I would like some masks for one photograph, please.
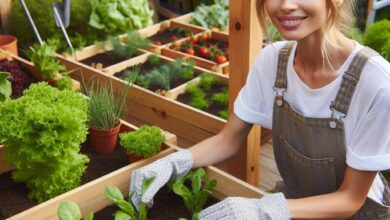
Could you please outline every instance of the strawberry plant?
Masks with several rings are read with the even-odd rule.
[[[196,171],[190,172],[186,175],[180,178],[175,182],[170,184],[170,186],[177,195],[181,196],[183,200],[186,207],[192,216],[192,220],[197,220],[199,212],[201,211],[209,196],[217,185],[217,181],[215,179],[206,181],[206,177],[207,177],[206,173],[203,168],[198,168]],[[186,182],[190,182],[191,187],[187,187]]]
[[[80,149],[80,144],[86,140],[87,130],[86,124],[87,120],[88,102],[81,94],[67,90],[61,91],[55,88],[49,86],[45,83],[32,84],[25,92],[23,96],[15,100],[7,100],[0,105],[0,136],[1,144],[5,144],[6,156],[6,162],[15,168],[12,173],[12,177],[15,182],[25,182],[30,191],[29,198],[42,202],[74,188],[79,185],[81,176],[85,171],[88,160],[86,156],[79,153]]]

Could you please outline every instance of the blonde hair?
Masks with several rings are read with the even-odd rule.
[[[323,30],[323,39],[321,47],[322,56],[324,60],[324,64],[326,63],[333,70],[329,57],[329,52],[330,48],[342,48],[336,41],[334,33],[340,32],[344,34],[351,32],[353,28],[354,18],[353,14],[354,10],[355,0],[344,0],[340,6],[335,0],[326,0],[328,9],[329,9],[327,22]],[[257,9],[258,18],[262,29],[265,36],[269,38],[269,34],[267,30],[267,22],[270,22],[268,15],[265,8],[265,0],[258,0],[256,5]]]

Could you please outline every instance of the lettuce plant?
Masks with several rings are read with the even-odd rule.
[[[61,220],[80,220],[81,218],[81,213],[80,209],[77,204],[71,201],[65,201],[61,203],[57,211],[58,217]],[[85,216],[84,220],[93,220],[93,212],[89,213]]]
[[[4,101],[10,97],[12,93],[11,83],[8,80],[9,73],[5,72],[0,72],[0,102]]]
[[[30,191],[29,198],[42,202],[74,188],[79,185],[81,176],[85,171],[88,160],[86,156],[79,153],[80,149],[80,143],[85,141],[87,133],[86,121],[87,121],[88,102],[81,94],[75,93],[69,90],[60,91],[57,89],[49,86],[45,83],[38,83],[30,86],[30,88],[24,91],[24,95],[20,98],[15,100],[7,100],[0,105],[0,142],[5,145],[6,155],[6,161],[16,169],[12,172],[12,179],[17,182],[25,182]]]
[[[134,153],[135,155],[140,156],[146,158],[150,157],[160,151],[161,145],[165,141],[165,136],[162,132],[160,128],[153,126],[143,125],[136,131],[119,134],[121,144],[126,150],[128,152]]]

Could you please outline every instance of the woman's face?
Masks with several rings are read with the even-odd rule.
[[[308,37],[313,35],[318,37],[321,36],[321,32],[322,28],[326,25],[327,15],[328,13],[326,0],[265,0],[265,8],[271,19],[273,23],[280,33],[284,39],[291,40],[300,40]]]

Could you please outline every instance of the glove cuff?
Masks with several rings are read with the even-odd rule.
[[[172,166],[173,170],[172,177],[171,175],[171,180],[175,180],[174,181],[188,173],[192,168],[193,164],[193,158],[192,154],[189,150],[185,149],[182,149],[170,155],[166,158]]]
[[[283,193],[275,193],[273,194],[268,194],[262,197],[259,204],[264,213],[268,218],[265,219],[291,220],[290,211],[288,207],[287,201]]]

